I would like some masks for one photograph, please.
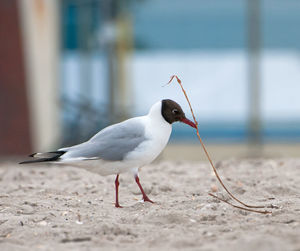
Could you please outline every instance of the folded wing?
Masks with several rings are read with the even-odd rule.
[[[125,121],[108,127],[104,129],[98,133],[88,141],[84,143],[70,147],[64,148],[58,150],[67,152],[61,156],[62,160],[74,159],[75,158],[89,159],[93,159],[97,158],[109,161],[120,161],[124,159],[128,153],[132,151],[144,141],[146,140],[145,133],[145,129],[143,124],[136,118]]]

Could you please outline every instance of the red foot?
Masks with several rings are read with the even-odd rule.
[[[147,197],[145,197],[143,198],[144,202],[149,202],[154,204],[156,202],[154,202]]]
[[[115,207],[118,208],[124,208],[118,204],[115,204]]]
[[[136,174],[135,178],[136,182],[138,185],[140,189],[143,196],[144,203],[145,202],[147,202],[154,203],[154,202],[150,200],[144,191],[139,181],[139,178]]]

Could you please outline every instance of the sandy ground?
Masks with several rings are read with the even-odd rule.
[[[217,182],[207,162],[161,161],[143,168],[140,173],[140,179],[146,191],[155,204],[139,202],[141,196],[133,179],[129,174],[120,176],[120,202],[125,208],[119,209],[114,207],[114,176],[102,177],[83,170],[70,167],[17,165],[12,162],[1,162],[0,170],[0,250],[162,250],[289,250],[300,251],[300,159],[258,159],[246,160],[230,159],[218,163],[218,169],[225,182],[235,195],[252,204],[275,205],[272,215],[262,215],[238,210],[207,195],[207,192],[218,188],[217,194],[228,198]]]
[[[269,158],[300,158],[300,143],[266,143],[259,145],[243,143],[206,143],[204,138],[205,143],[206,147],[214,161],[218,161],[225,160],[231,158],[262,158],[260,157]],[[196,144],[186,143],[177,143],[171,143],[164,149],[163,153],[160,157],[163,159],[172,160],[180,160],[183,158],[187,160],[198,161],[207,161],[207,158],[198,141]]]

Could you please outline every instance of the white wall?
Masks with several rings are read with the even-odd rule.
[[[59,41],[59,4],[58,0],[19,0],[19,9],[23,39],[23,48],[25,56],[25,66],[28,90],[28,97],[30,109],[32,137],[33,145],[34,150],[39,151],[51,150],[52,147],[55,147],[59,140],[61,128],[60,124],[59,115],[58,65]]]

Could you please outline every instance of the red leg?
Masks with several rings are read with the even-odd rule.
[[[139,178],[136,174],[135,179],[136,183],[137,183],[141,191],[143,196],[143,199],[146,203],[146,201],[149,202],[154,203],[154,202],[150,200],[144,191],[139,181]]]
[[[123,207],[119,205],[118,194],[119,180],[118,181],[119,175],[119,173],[116,177],[115,182],[116,196],[116,200],[115,207],[120,208],[121,208]]]

